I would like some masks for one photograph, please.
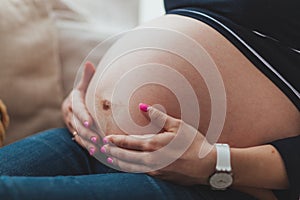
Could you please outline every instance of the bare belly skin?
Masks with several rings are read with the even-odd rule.
[[[227,105],[226,118],[224,126],[219,142],[224,142],[236,147],[245,147],[263,144],[279,139],[298,135],[300,132],[300,114],[296,108],[284,94],[267,78],[235,47],[225,38],[216,31],[207,25],[199,21],[186,17],[174,15],[166,15],[148,23],[143,27],[155,27],[170,28],[176,30],[185,34],[197,41],[211,56],[222,76],[226,91]],[[122,75],[130,70],[133,66],[150,62],[160,63],[171,67],[181,73],[190,83],[194,90],[199,101],[201,116],[198,129],[201,133],[206,134],[210,122],[211,112],[211,99],[206,85],[202,77],[196,73],[190,63],[180,57],[170,53],[151,50],[146,50],[133,53],[123,57],[113,64],[103,78],[101,86],[97,87],[97,83],[100,73],[97,72],[91,82],[87,92],[86,99],[87,108],[94,118],[104,127],[103,134],[132,134],[121,130],[112,118],[111,105],[109,100],[114,90],[113,86],[115,82],[119,80]],[[164,106],[168,114],[180,119],[181,115],[179,103],[174,94],[166,88],[156,84],[149,84],[137,89],[131,96],[129,106],[129,111],[134,122],[139,125],[144,126],[148,124],[148,120],[140,112],[137,105],[142,102],[149,104],[160,104]],[[182,84],[175,80],[174,84],[179,90]],[[149,70],[145,76],[151,77],[155,74]],[[119,102],[121,109],[127,109],[122,107],[122,102]],[[92,99],[96,94],[96,102]],[[182,44],[178,44],[180,49]],[[135,129],[133,132],[140,131]]]

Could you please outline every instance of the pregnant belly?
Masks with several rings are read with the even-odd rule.
[[[191,62],[179,55],[169,52],[146,48],[124,55],[110,65],[103,74],[103,69],[98,68],[89,86],[86,97],[87,107],[101,130],[102,134],[143,134],[156,133],[155,128],[145,129],[149,123],[148,119],[139,111],[138,104],[142,102],[152,105],[161,105],[169,115],[180,119],[184,113],[186,121],[197,127],[199,131],[205,135],[209,129],[213,114],[218,116],[218,109],[212,114],[212,103],[217,96],[212,96],[203,74],[200,74]],[[300,115],[296,108],[278,88],[249,62],[245,56],[220,34],[202,22],[190,18],[174,15],[167,15],[150,22],[142,27],[153,27],[173,29],[184,34],[199,43],[208,54],[218,70],[223,81],[226,98],[222,100],[221,104],[226,106],[224,118],[224,127],[221,119],[222,127],[220,134],[219,141],[228,143],[233,146],[242,147],[266,143],[281,138],[297,135],[300,131]],[[171,73],[166,73],[165,68],[181,75],[164,84],[159,84],[170,79]],[[184,48],[185,43],[178,41],[171,41],[174,49]],[[170,38],[157,38],[149,36],[146,41],[156,43],[158,39],[163,42]],[[187,92],[183,79],[187,81],[195,96]],[[138,81],[146,80],[144,84],[131,86]],[[178,93],[187,94],[185,98],[178,98]],[[123,48],[123,46],[116,44],[115,48]],[[200,114],[197,122],[192,121]],[[199,108],[199,113],[195,113],[196,109]],[[191,54],[195,49],[189,49]],[[136,66],[145,66],[140,69]],[[134,73],[141,69],[140,73]],[[220,106],[220,116],[222,110]]]

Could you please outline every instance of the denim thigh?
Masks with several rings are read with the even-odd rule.
[[[69,175],[91,174],[100,173],[113,172],[116,171],[102,164],[97,160],[89,155],[86,149],[79,146],[76,142],[72,140],[72,137],[68,130],[64,128],[53,129],[40,133],[34,135],[0,149],[0,175],[13,176],[46,176]]]
[[[234,199],[253,200],[253,198],[245,194],[233,190],[221,191],[212,191],[208,186],[182,186],[154,178],[144,174],[121,173],[102,164],[97,160],[89,155],[87,151],[71,140],[71,135],[67,129],[53,129],[35,135],[0,149],[0,194],[1,200],[28,200],[53,199],[57,200],[64,199],[85,200],[104,199],[141,199],[145,200],[150,199],[157,199],[192,200],[196,199],[201,200],[230,200]]]
[[[157,179],[144,174],[120,173],[107,173],[105,174],[84,175],[70,176],[44,177],[10,177],[4,176],[0,177],[0,192],[1,200],[63,200],[67,199],[78,200],[116,200],[120,199],[127,200],[137,199],[150,200],[234,200],[253,200],[253,198],[239,192],[231,190],[223,191],[213,191],[205,186],[193,186],[187,187],[174,184]]]

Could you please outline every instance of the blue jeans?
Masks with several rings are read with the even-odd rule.
[[[71,136],[67,129],[53,129],[33,136],[0,149],[0,199],[3,200],[36,200],[60,200],[71,199],[75,200],[112,199],[159,199],[190,200],[194,199],[203,200],[232,200],[234,199],[253,200],[254,198],[242,193],[233,190],[221,191],[212,191],[206,186],[193,186],[187,187],[174,184],[151,177],[145,174],[141,174],[123,173],[105,166],[88,154],[86,150],[81,147],[71,140]]]

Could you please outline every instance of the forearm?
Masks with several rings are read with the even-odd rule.
[[[231,158],[232,166],[234,177],[234,181],[233,186],[241,187],[249,187],[271,189],[285,189],[289,186],[288,179],[284,163],[278,151],[271,145],[264,145],[255,147],[247,148],[231,148]]]

